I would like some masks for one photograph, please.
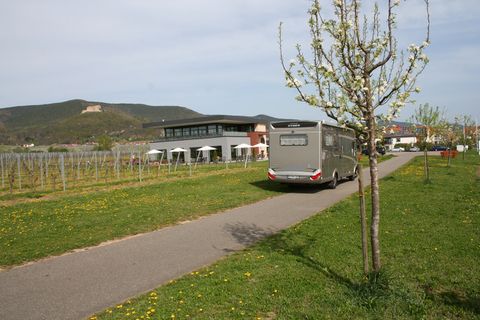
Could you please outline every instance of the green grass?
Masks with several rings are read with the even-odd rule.
[[[200,176],[225,172],[227,165],[222,163],[217,164],[201,164],[196,167],[192,164],[190,173],[190,167],[186,165],[179,165],[176,171],[173,164],[168,173],[168,165],[164,165],[160,168],[155,166],[143,169],[142,178],[142,182],[139,182],[139,178],[138,169],[131,171],[126,165],[122,170],[120,179],[117,179],[114,168],[109,168],[109,174],[105,178],[105,170],[99,173],[98,179],[95,178],[94,168],[91,168],[87,174],[83,175],[81,179],[73,179],[77,173],[76,169],[72,171],[69,167],[66,171],[67,175],[66,188],[64,192],[61,178],[57,176],[55,188],[52,185],[52,178],[46,180],[44,189],[39,184],[39,175],[35,176],[37,185],[34,192],[28,183],[30,178],[27,176],[22,176],[23,190],[18,190],[18,183],[16,182],[12,193],[9,192],[9,188],[6,182],[4,189],[0,188],[0,201],[21,202],[23,200],[43,198],[47,196],[51,198],[66,197],[80,193],[95,192],[99,190],[107,190],[115,188],[128,187],[133,185],[137,186],[143,186],[147,184],[155,184],[161,182],[168,182],[175,179],[182,179],[192,176],[196,177]],[[244,168],[244,162],[233,162],[228,164],[228,169],[240,169]],[[267,162],[248,163],[248,167],[265,167]],[[53,167],[52,172],[57,168]]]
[[[279,194],[288,188],[279,184],[268,188],[262,188],[266,183],[266,163],[254,163],[251,168],[240,168],[218,171],[191,177],[138,187],[122,188],[116,190],[62,197],[55,200],[47,200],[0,207],[0,265],[5,266],[14,265],[52,255],[57,255],[73,249],[94,245],[109,240],[130,235],[154,230],[168,225],[250,203]]]
[[[381,181],[381,196],[382,216],[380,233],[382,253],[383,270],[378,277],[369,280],[362,275],[357,197],[353,196],[323,212],[285,231],[270,237],[245,251],[230,256],[213,265],[183,277],[142,296],[107,310],[93,318],[108,319],[227,319],[480,319],[480,239],[479,235],[480,213],[480,181],[476,175],[480,160],[470,155],[466,161],[454,159],[450,168],[446,168],[446,160],[431,156],[431,184],[423,184],[423,163],[420,157]]]

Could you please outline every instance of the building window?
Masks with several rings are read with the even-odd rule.
[[[198,128],[199,132],[199,136],[203,136],[207,135],[207,128],[206,126],[202,126]]]
[[[177,137],[181,137],[182,135],[182,129],[180,128],[175,128],[174,131],[174,136]]]
[[[190,133],[191,131],[191,136],[198,136],[199,133],[198,128],[199,127],[192,127]]]
[[[217,128],[217,130],[218,134],[222,135],[223,133],[223,126],[222,125],[218,125]]]
[[[173,133],[173,129],[169,128],[167,128],[166,130],[165,128],[165,133],[166,137],[173,137],[174,131]]]
[[[186,136],[190,136],[190,128],[183,128],[182,131],[184,137]]]
[[[208,135],[215,135],[217,133],[216,130],[216,125],[209,125],[208,128]]]

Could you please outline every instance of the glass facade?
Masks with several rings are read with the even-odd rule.
[[[223,135],[224,132],[254,132],[254,124],[231,125],[221,124],[208,124],[210,125],[194,126],[174,128],[165,128],[165,137],[170,138],[179,138],[184,137],[186,138],[193,137],[212,136]]]

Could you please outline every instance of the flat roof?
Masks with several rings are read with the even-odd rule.
[[[247,124],[256,123],[267,124],[268,122],[267,120],[251,117],[242,116],[220,115],[211,115],[207,116],[191,118],[175,120],[156,122],[146,123],[142,124],[143,128],[150,128],[154,127],[161,128],[170,128],[187,126],[207,124],[214,123],[237,124]]]

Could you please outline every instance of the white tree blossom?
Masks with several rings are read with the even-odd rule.
[[[372,251],[374,271],[380,270],[378,234],[379,212],[379,202],[376,143],[376,139],[386,131],[386,124],[396,118],[404,106],[412,102],[411,96],[421,90],[415,85],[418,76],[424,69],[429,60],[424,50],[429,46],[429,2],[425,0],[427,25],[425,39],[421,44],[411,44],[404,51],[399,51],[394,33],[396,26],[396,12],[401,2],[397,0],[388,0],[385,14],[381,15],[379,7],[376,3],[370,17],[361,16],[361,0],[332,0],[334,19],[327,19],[322,16],[319,0],[314,0],[308,12],[308,24],[310,31],[310,54],[305,54],[300,45],[296,46],[297,52],[295,62],[285,63],[282,47],[282,23],[279,28],[280,55],[288,86],[296,89],[298,94],[296,99],[319,108],[341,125],[354,129],[360,142],[368,142],[372,193]]]

